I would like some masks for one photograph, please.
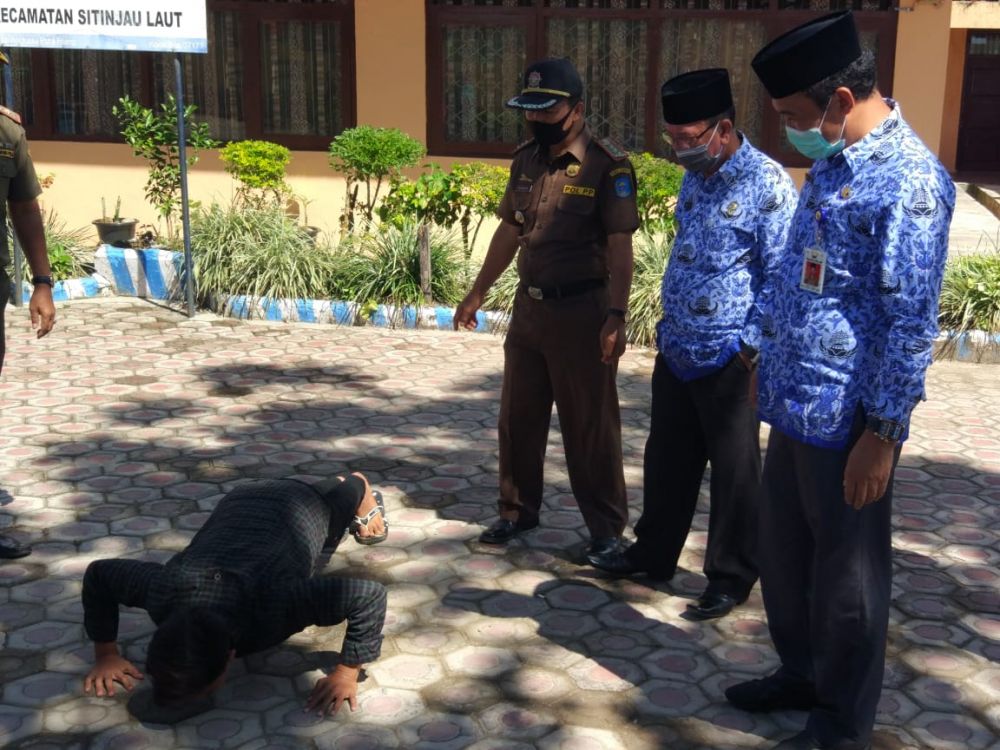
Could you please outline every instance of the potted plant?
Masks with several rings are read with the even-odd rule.
[[[135,235],[138,221],[134,219],[122,219],[120,214],[121,200],[120,195],[116,201],[114,213],[110,218],[107,213],[105,200],[102,196],[102,217],[92,222],[97,229],[100,242],[117,247],[130,247]]]

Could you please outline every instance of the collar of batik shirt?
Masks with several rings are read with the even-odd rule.
[[[864,169],[867,164],[871,161],[877,152],[889,153],[895,151],[895,146],[887,146],[887,144],[894,144],[902,135],[905,128],[898,102],[889,98],[884,98],[891,111],[882,122],[860,140],[843,150],[840,155],[852,173],[856,174]],[[841,159],[834,158],[817,162],[817,166],[826,167],[835,166]],[[876,163],[880,160],[875,158]]]

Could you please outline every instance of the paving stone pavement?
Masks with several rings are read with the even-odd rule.
[[[704,583],[700,570],[708,520],[702,504],[677,578],[670,584],[608,580],[574,562],[587,536],[570,492],[559,438],[550,442],[544,526],[501,550],[476,543],[481,524],[493,518],[497,464],[495,430],[502,358],[501,340],[491,335],[239,322],[206,316],[192,320],[138,300],[112,298],[61,304],[56,332],[40,342],[29,337],[23,310],[10,310],[8,362],[0,384],[0,526],[35,544],[32,557],[0,564],[1,685],[0,746],[7,748],[440,748],[580,750],[765,747],[800,726],[803,714],[747,715],[726,706],[721,691],[734,681],[765,674],[775,666],[759,594],[721,623],[689,623],[679,615]],[[296,475],[317,477],[348,470],[364,470],[385,493],[392,530],[387,544],[366,548],[347,540],[327,570],[373,577],[390,587],[384,656],[367,670],[358,711],[320,720],[301,711],[311,683],[339,646],[343,630],[312,628],[282,646],[239,663],[212,711],[173,726],[142,725],[127,714],[124,696],[100,700],[81,695],[81,678],[91,661],[79,600],[82,572],[91,560],[112,555],[161,561],[184,546],[225,491],[248,478]],[[896,570],[888,668],[876,748],[1000,749],[1000,424],[1000,368],[940,362],[930,370],[929,402],[919,407],[896,481]],[[629,351],[622,361],[620,380],[633,523],[639,512],[642,453],[648,422],[649,351]],[[123,615],[121,640],[140,665],[152,627],[142,612]]]

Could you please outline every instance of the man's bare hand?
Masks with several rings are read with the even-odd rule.
[[[860,510],[866,505],[875,502],[884,496],[888,487],[896,447],[894,443],[883,441],[866,429],[850,451],[844,474],[844,501],[856,510]]]
[[[327,713],[334,716],[344,703],[348,704],[352,712],[357,709],[357,681],[361,666],[338,665],[333,673],[318,680],[312,691],[305,708],[307,712],[316,710],[319,715]]]
[[[97,697],[115,696],[115,683],[119,684],[129,692],[134,686],[133,680],[141,680],[145,677],[133,664],[123,657],[117,654],[109,654],[99,658],[96,664],[84,678],[84,690],[88,695],[93,691]]]
[[[624,352],[626,342],[625,323],[623,319],[617,316],[608,316],[602,327],[600,334],[601,360],[606,364],[611,364],[618,360]]]
[[[46,284],[36,284],[30,300],[29,307],[32,328],[36,331],[37,338],[42,338],[50,332],[55,324],[56,312],[53,300],[51,287]]]
[[[457,307],[453,317],[453,326],[456,331],[462,328],[469,330],[474,330],[478,325],[476,314],[483,302],[482,296],[474,290],[469,292]]]

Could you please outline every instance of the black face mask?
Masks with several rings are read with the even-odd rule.
[[[564,126],[573,111],[571,108],[562,119],[557,122],[551,123],[542,122],[535,120],[529,121],[529,126],[536,141],[544,147],[552,147],[562,142],[568,136],[568,131],[564,130]]]

